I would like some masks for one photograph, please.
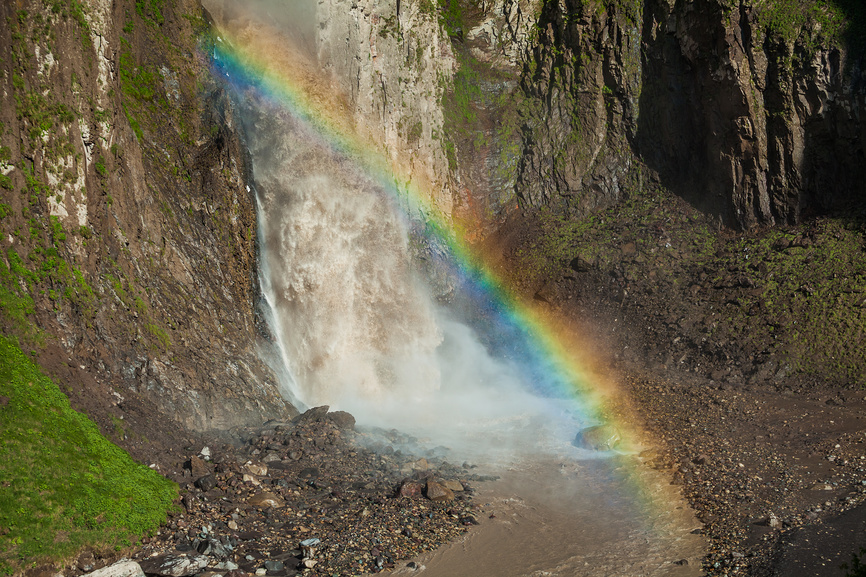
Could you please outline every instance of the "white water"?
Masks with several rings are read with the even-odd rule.
[[[308,406],[330,405],[332,409],[352,412],[361,423],[397,428],[470,453],[488,453],[494,446],[502,454],[536,450],[545,445],[574,453],[569,443],[578,424],[566,403],[559,406],[530,394],[508,362],[491,356],[470,327],[452,317],[437,304],[411,264],[407,227],[394,203],[378,185],[288,113],[258,101],[247,101],[246,130],[260,208],[262,285],[280,357],[275,364],[287,367],[287,396]]]

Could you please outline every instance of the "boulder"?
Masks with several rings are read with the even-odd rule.
[[[141,567],[137,562],[126,559],[123,559],[111,565],[87,574],[82,577],[144,577],[144,573]]]
[[[150,558],[141,562],[141,568],[146,574],[164,577],[186,577],[198,573],[207,566],[209,561],[208,557],[201,555],[195,555],[191,556],[172,554],[170,553]]]
[[[270,508],[282,508],[285,504],[283,500],[275,494],[268,492],[262,492],[251,497],[248,501],[249,504],[255,507],[263,509]]]
[[[339,429],[344,430],[354,430],[356,421],[354,417],[350,413],[342,411],[335,411],[327,414],[327,418]]]
[[[614,449],[621,442],[621,436],[618,430],[613,425],[598,425],[585,428],[578,432],[572,444],[583,449],[599,451],[606,451]]]
[[[446,502],[454,499],[454,495],[452,491],[436,481],[428,481],[426,488],[426,495],[428,499],[434,502]]]
[[[210,469],[205,461],[197,456],[192,456],[186,466],[191,472],[193,478],[201,478],[211,473]]]
[[[398,494],[400,497],[415,498],[420,497],[422,493],[422,485],[419,483],[411,481],[405,481],[400,487]]]
[[[210,474],[199,478],[195,481],[195,485],[204,492],[210,491],[212,489],[217,486],[217,481],[214,475]]]
[[[323,405],[323,406],[312,408],[299,415],[293,419],[292,423],[296,425],[307,423],[317,422],[325,418],[329,410],[329,405]]]

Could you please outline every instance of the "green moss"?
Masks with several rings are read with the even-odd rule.
[[[0,188],[8,190],[13,190],[13,184],[11,178],[7,175],[0,174]]]
[[[139,536],[152,533],[164,519],[177,493],[177,486],[144,466],[133,461],[128,454],[102,437],[94,423],[70,407],[69,402],[54,382],[43,374],[11,340],[0,336],[0,394],[8,399],[0,426],[0,485],[4,487],[0,501],[0,523],[6,531],[0,538],[0,561],[3,573],[10,574],[35,563],[68,559],[84,546],[109,547],[128,544]]]
[[[136,0],[135,5],[136,13],[143,19],[150,24],[162,25],[164,22],[163,10],[165,5],[165,0]]]
[[[121,53],[120,62],[120,67],[121,87],[124,94],[140,102],[147,102],[152,100],[156,94],[157,78],[157,74],[150,68],[143,66],[137,66],[130,50],[125,50]]]
[[[64,233],[62,225],[58,217],[51,215],[50,218],[50,224],[52,237],[55,244],[56,245],[62,244],[66,239],[66,234]]]
[[[439,12],[440,10],[439,22],[450,37],[462,39],[466,24],[464,15],[464,11],[461,0],[439,0]]]
[[[772,0],[755,4],[758,27],[764,34],[789,43],[801,37],[808,49],[813,50],[820,46],[847,44],[855,49],[862,50],[866,41],[866,6],[858,0]]]
[[[100,154],[97,158],[94,166],[96,171],[99,176],[103,178],[107,176],[107,170],[103,156]]]
[[[30,321],[30,317],[34,312],[34,303],[29,291],[22,287],[22,279],[27,287],[26,280],[30,274],[28,270],[22,264],[17,254],[13,249],[9,249],[8,255],[9,267],[4,260],[0,258],[0,315],[17,333],[30,337],[36,332]]]
[[[130,113],[124,105],[123,109],[131,128],[139,142],[143,142],[143,131],[139,122],[136,116]]]
[[[171,342],[169,337],[166,331],[157,325],[152,323],[148,323],[144,325],[148,331],[156,340],[160,344],[162,348],[168,350],[171,346]]]

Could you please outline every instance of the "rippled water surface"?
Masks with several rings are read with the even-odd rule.
[[[482,484],[474,500],[482,506],[479,516],[480,525],[472,528],[463,539],[416,559],[417,569],[408,568],[404,563],[394,575],[423,575],[427,577],[584,577],[696,576],[701,574],[700,565],[706,546],[704,537],[692,533],[700,524],[665,475],[648,469],[636,468],[630,457],[585,461],[540,461],[511,467],[501,472],[501,480]],[[646,507],[647,499],[635,494],[634,482],[639,481],[652,496],[652,504]]]

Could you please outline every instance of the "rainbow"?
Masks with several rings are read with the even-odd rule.
[[[504,336],[498,355],[506,357],[523,372],[523,381],[530,384],[540,396],[573,400],[583,421],[590,424],[610,422],[605,406],[610,383],[588,369],[586,361],[579,358],[580,340],[573,330],[533,303],[521,298],[502,276],[494,270],[493,260],[470,242],[470,231],[479,229],[470,222],[461,222],[441,213],[432,201],[434,191],[413,182],[411,176],[386,158],[369,139],[359,133],[348,113],[346,103],[323,87],[328,86],[311,67],[299,62],[276,61],[273,55],[278,48],[285,53],[285,40],[266,40],[267,34],[244,35],[218,26],[207,50],[212,73],[224,78],[239,92],[254,91],[257,97],[283,108],[310,126],[332,150],[351,159],[392,196],[395,206],[409,205],[408,212],[423,215],[422,233],[436,246],[442,248],[444,263],[459,280],[461,287],[488,320],[492,334]],[[634,434],[623,424],[617,424],[628,447]]]

